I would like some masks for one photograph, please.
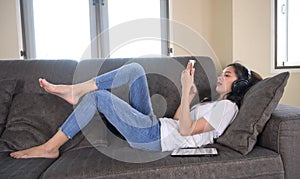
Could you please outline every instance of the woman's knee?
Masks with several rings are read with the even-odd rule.
[[[145,71],[143,67],[139,64],[134,62],[134,63],[129,64],[131,72],[135,72],[133,73],[140,75],[144,75],[145,73]]]
[[[98,105],[108,105],[111,100],[111,93],[109,91],[105,90],[96,90],[98,91],[90,92],[93,94],[90,94],[94,96],[96,100]]]

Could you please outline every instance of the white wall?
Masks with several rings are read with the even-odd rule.
[[[256,71],[261,74],[264,78],[276,75],[277,74],[271,72],[271,44],[271,0],[188,0],[184,1],[180,0],[172,0],[173,19],[176,20],[189,26],[205,37],[216,53],[220,62],[223,67],[227,64],[238,60],[249,68]],[[291,73],[290,77],[283,96],[280,103],[298,106],[300,107],[300,97],[298,93],[300,90],[300,73]],[[190,55],[179,48],[175,49],[175,55]],[[174,33],[175,39],[179,36],[184,36],[184,34],[178,34]]]
[[[19,57],[19,52],[20,50],[18,37],[17,16],[17,10],[16,12],[17,4],[17,0],[0,0],[0,27],[1,25],[0,32],[0,59],[18,59]]]
[[[173,13],[173,20],[184,24],[194,30],[207,41],[208,44],[216,54],[221,65],[224,66],[232,61],[232,0],[172,0],[172,5],[171,10]],[[179,47],[175,47],[175,56],[186,55],[190,54]],[[179,38],[184,38],[188,34],[181,33],[177,33],[176,29],[174,29],[174,42]],[[192,54],[195,55],[203,55],[201,54]]]
[[[244,64],[250,68],[255,70],[261,74],[265,77],[273,76],[276,74],[271,72],[271,51],[271,0],[233,0],[233,59],[240,59],[242,62]],[[300,73],[291,73],[288,83],[285,89],[284,95],[281,100],[281,103],[293,105],[300,107],[300,97],[298,93],[300,90]]]

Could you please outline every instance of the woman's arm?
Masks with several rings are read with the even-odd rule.
[[[190,65],[192,64],[188,64],[187,68],[182,72],[181,80],[182,86],[182,92],[181,103],[178,110],[176,112],[174,117],[179,117],[180,124],[179,129],[180,134],[184,136],[187,136],[204,132],[209,131],[213,129],[209,124],[204,118],[201,118],[194,122],[190,119],[190,101],[191,103],[190,96],[190,92],[193,85],[194,75],[195,69]]]
[[[195,84],[193,84],[190,90],[189,97],[189,103],[190,105],[197,92],[197,88],[196,88]],[[174,120],[179,120],[179,119],[181,112],[181,102],[175,113],[173,117]]]
[[[179,120],[180,115],[181,111],[181,104],[180,104],[175,113],[173,117],[174,120]]]
[[[182,95],[181,104],[181,109],[179,117],[180,124],[179,131],[182,136],[188,136],[201,133],[210,131],[214,129],[207,121],[204,117],[202,117],[197,120],[193,122],[190,117],[190,103],[186,97],[188,95]]]

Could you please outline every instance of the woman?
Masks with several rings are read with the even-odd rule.
[[[195,147],[213,143],[213,139],[218,138],[233,120],[237,113],[242,99],[247,89],[259,81],[261,77],[238,63],[234,63],[227,66],[219,77],[216,89],[219,95],[218,100],[211,102],[202,103],[195,105],[190,111],[190,104],[196,93],[196,88],[194,84],[194,69],[192,63],[189,62],[186,68],[181,75],[182,93],[181,102],[173,118],[163,118],[157,119],[152,110],[146,77],[144,70],[139,64],[135,63],[128,64],[83,83],[74,85],[54,85],[48,82],[44,79],[39,79],[40,86],[48,92],[60,97],[72,104],[77,104],[80,98],[84,96],[80,102],[55,135],[42,145],[28,149],[11,153],[10,156],[14,158],[34,158],[38,157],[47,158],[57,158],[59,155],[59,148],[70,139],[72,139],[81,129],[87,125],[94,115],[97,110],[104,114],[108,120],[126,139],[130,146],[134,148],[155,151],[171,151],[177,148],[188,147]],[[130,104],[129,104],[115,96],[107,90],[123,85],[123,84],[128,83],[130,87]]]

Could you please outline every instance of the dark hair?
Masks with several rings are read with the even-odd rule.
[[[231,92],[226,95],[225,98],[237,104],[238,107],[240,108],[243,98],[246,92],[254,85],[258,82],[262,80],[262,77],[257,73],[248,69],[244,66],[239,63],[233,63],[226,66],[229,67],[233,67],[234,69],[234,71],[237,77],[237,80],[233,82]]]

